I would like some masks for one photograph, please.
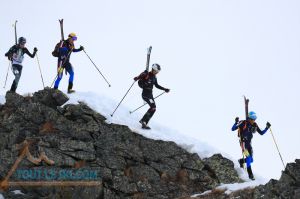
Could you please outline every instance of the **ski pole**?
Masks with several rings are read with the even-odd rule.
[[[272,132],[271,127],[270,130],[273,140],[275,144],[280,157],[283,165],[284,167],[285,170],[285,165],[283,159],[279,150],[279,148],[275,140],[275,138]]]
[[[45,88],[44,82],[41,69],[39,59],[37,53],[36,55],[37,61],[40,73],[43,85],[43,88]]]
[[[8,79],[8,74],[11,63],[9,60],[9,64],[8,67],[5,81],[3,89],[4,88],[6,87],[7,77]]]
[[[129,111],[130,114],[134,113],[136,111],[146,105],[146,103],[144,104],[132,111]],[[164,92],[160,94],[153,99],[155,99],[166,93],[167,92]]]
[[[135,83],[136,82],[135,80],[127,91],[126,93],[117,106],[111,115],[112,118],[113,116],[113,115],[117,109],[124,99],[131,89]]]
[[[92,60],[88,54],[87,54],[85,50],[83,50],[84,52],[92,63],[98,71],[100,74],[102,76],[109,86],[110,87],[111,87],[110,83],[109,83],[102,73],[101,73],[99,69],[96,65]]]

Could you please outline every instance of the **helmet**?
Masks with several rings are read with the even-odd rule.
[[[73,32],[69,34],[68,36],[70,39],[71,37],[73,41],[77,40],[77,35]]]
[[[161,68],[159,64],[156,63],[152,65],[152,69],[158,72],[162,69]]]
[[[256,113],[252,111],[248,113],[248,118],[253,119],[251,120],[256,120],[257,118]]]
[[[25,44],[26,42],[26,38],[22,37],[21,36],[18,40],[18,43],[21,44]]]

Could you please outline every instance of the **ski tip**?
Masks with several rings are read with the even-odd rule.
[[[113,117],[113,114],[109,115],[112,117]]]
[[[245,101],[249,101],[249,98],[248,100],[244,94],[243,96]]]

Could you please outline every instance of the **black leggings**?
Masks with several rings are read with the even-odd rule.
[[[142,120],[143,121],[147,123],[148,123],[150,119],[151,119],[154,114],[156,110],[156,105],[152,94],[147,94],[149,95],[142,94],[142,97],[143,99],[150,107],[143,117]]]
[[[14,73],[15,77],[15,78],[11,86],[11,91],[15,92],[17,88],[22,72],[22,65],[14,64],[12,66],[13,75]]]

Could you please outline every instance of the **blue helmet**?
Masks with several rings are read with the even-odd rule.
[[[257,118],[256,113],[252,111],[248,113],[248,118],[253,119],[251,120],[256,120]]]

